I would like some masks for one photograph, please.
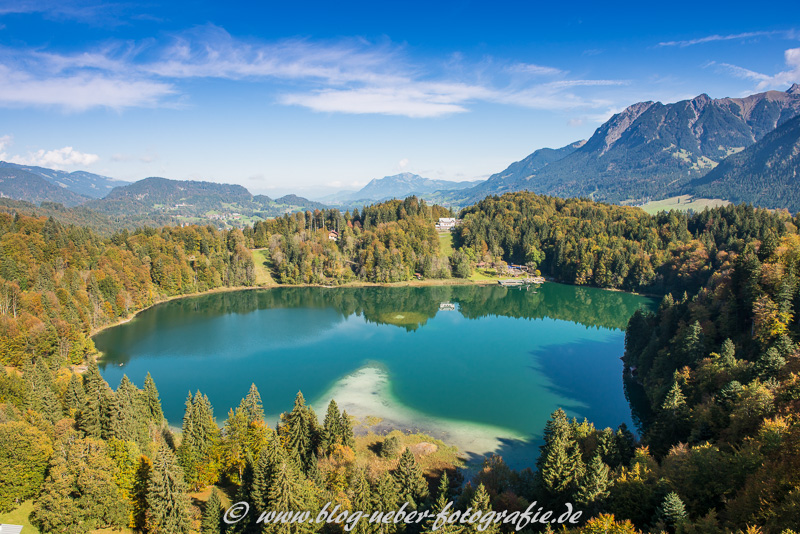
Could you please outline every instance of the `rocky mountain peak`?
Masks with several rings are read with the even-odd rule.
[[[800,95],[800,84],[796,83],[792,83],[794,84],[786,91],[789,94],[796,95]]]

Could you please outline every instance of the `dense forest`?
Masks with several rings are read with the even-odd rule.
[[[800,361],[797,350],[800,252],[798,221],[787,214],[738,206],[687,214],[672,212],[650,216],[636,209],[520,193],[488,198],[462,213],[463,223],[455,232],[456,251],[449,259],[441,254],[432,222],[449,211],[414,199],[387,202],[357,212],[317,211],[257,223],[252,230],[223,232],[203,227],[144,229],[103,239],[82,227],[62,225],[51,219],[0,214],[0,353],[4,367],[0,379],[0,514],[32,500],[31,522],[43,532],[88,532],[101,528],[127,528],[149,533],[313,532],[321,529],[305,523],[264,527],[249,519],[225,530],[221,512],[228,502],[247,501],[258,511],[318,510],[329,501],[349,510],[393,510],[406,501],[412,509],[442,510],[451,499],[455,509],[524,511],[530,504],[559,512],[568,502],[584,514],[574,533],[741,533],[790,534],[800,525]],[[100,377],[89,336],[96,328],[169,296],[255,282],[249,247],[266,248],[282,283],[406,280],[427,268],[427,276],[459,276],[481,261],[522,263],[569,283],[665,294],[657,310],[635,312],[628,323],[624,360],[628,393],[644,400],[637,413],[642,433],[638,440],[626,427],[599,429],[556,410],[544,430],[544,442],[534,470],[511,471],[498,456],[487,458],[482,469],[465,481],[461,471],[423,468],[421,456],[392,434],[365,451],[357,446],[352,420],[333,403],[321,420],[299,395],[273,428],[267,424],[255,386],[219,428],[209,399],[200,392],[188,396],[182,432],[173,432],[164,420],[155,383],[149,376],[140,390],[125,377],[114,390]],[[535,303],[517,310],[482,310],[490,295],[479,292],[450,293],[468,314],[509,313],[537,317]],[[358,523],[354,532],[433,532],[432,522],[407,525]],[[370,315],[369,301],[360,302],[357,293],[329,303],[321,290],[318,304]],[[290,293],[263,301],[254,293],[242,306],[292,305]],[[449,524],[437,531],[456,533],[479,532],[478,525]],[[206,502],[190,501],[188,492],[214,487]],[[509,524],[491,524],[484,532],[510,531]],[[344,525],[326,524],[322,532],[343,532]],[[526,531],[551,531],[550,525],[530,525]],[[69,364],[84,364],[85,373],[73,373]],[[413,291],[401,296],[413,308]]]
[[[309,283],[338,284],[358,280],[373,282],[394,282],[410,280],[416,272],[431,278],[450,278],[452,261],[439,255],[439,240],[433,224],[440,217],[452,216],[450,211],[440,206],[430,206],[413,196],[403,200],[394,200],[366,207],[360,213],[357,209],[343,214],[336,209],[299,213],[256,223],[253,230],[253,241],[257,248],[268,248],[279,282],[286,284]]]

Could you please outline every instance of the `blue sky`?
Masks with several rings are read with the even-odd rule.
[[[639,100],[672,102],[705,93],[715,98],[786,89],[800,78],[800,5],[793,1],[760,9],[754,4],[678,2],[610,6],[604,3],[466,2],[307,2],[124,2],[0,0],[0,159],[68,170],[85,170],[133,181],[149,176],[240,183],[255,193],[321,195],[336,188],[357,189],[373,178],[408,170],[434,179],[465,180],[484,178],[541,147],[558,147],[589,136],[610,115]]]

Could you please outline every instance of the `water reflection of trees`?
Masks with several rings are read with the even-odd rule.
[[[299,308],[334,309],[343,317],[355,315],[375,324],[390,324],[410,330],[416,330],[439,312],[440,303],[447,302],[458,303],[458,311],[466,318],[473,319],[489,316],[497,316],[530,319],[552,318],[581,324],[588,327],[624,329],[629,318],[638,307],[653,305],[650,299],[624,293],[547,283],[536,289],[505,288],[498,286],[369,287],[365,288],[278,288],[267,290],[251,290],[212,294],[170,302],[159,306],[144,315],[141,320],[156,323],[159,327],[174,326],[224,314],[244,314],[264,309]]]

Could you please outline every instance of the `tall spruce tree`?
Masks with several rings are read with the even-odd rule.
[[[427,534],[433,534],[434,532],[440,534],[459,534],[463,531],[463,527],[457,523],[448,523],[440,521],[436,524],[438,514],[443,511],[451,500],[449,478],[445,470],[440,479],[436,499],[431,508],[432,518],[426,520],[422,533]],[[434,531],[434,525],[437,527]]]
[[[343,435],[342,416],[334,399],[329,403],[323,424],[321,439],[321,447],[325,454],[329,454],[333,451],[335,444],[343,444]]]
[[[398,466],[394,473],[394,477],[397,483],[399,500],[401,504],[408,502],[411,509],[418,509],[428,497],[429,493],[428,485],[410,449],[406,448],[401,455],[399,461]]]
[[[208,397],[197,391],[193,398],[190,392],[187,399],[182,431],[181,443],[178,449],[178,457],[189,487],[198,488],[203,485],[213,483],[217,477],[214,465],[210,460],[218,445],[219,431],[213,415],[213,409]]]
[[[280,428],[281,432],[286,438],[286,443],[296,457],[303,471],[308,472],[314,462],[316,454],[316,448],[318,441],[318,421],[312,409],[306,405],[302,392],[298,392],[292,411],[285,418],[285,424]]]
[[[611,483],[609,475],[610,471],[609,467],[602,461],[599,454],[595,454],[588,463],[583,477],[578,481],[577,502],[598,511],[600,506],[608,496]]]
[[[246,418],[247,422],[251,424],[259,421],[263,421],[264,417],[264,410],[260,394],[255,384],[251,384],[251,385],[247,395],[241,402],[239,406]]]
[[[348,415],[346,411],[342,411],[341,428],[342,444],[353,449],[355,448],[355,442],[353,429],[352,424]]]
[[[684,503],[677,493],[673,492],[669,492],[665,497],[658,509],[658,518],[662,520],[667,526],[673,529],[687,518],[687,514]]]
[[[81,379],[74,371],[71,375],[64,398],[64,407],[68,416],[75,418],[78,412],[85,401],[85,393]]]
[[[371,488],[363,469],[356,469],[351,478],[349,490],[349,495],[352,511],[362,511],[367,517],[362,517],[356,524],[352,531],[355,534],[365,534],[371,531],[371,526],[368,522],[368,519],[373,510],[373,500]]]
[[[201,534],[221,534],[222,530],[222,505],[216,488],[213,488],[210,496],[205,505],[202,516],[201,526],[200,530]]]
[[[105,416],[107,400],[111,391],[107,384],[100,374],[96,361],[92,358],[88,365],[87,371],[83,374],[83,383],[85,394],[84,401],[76,418],[77,426],[86,436],[100,439],[103,432],[103,424]]]
[[[164,418],[159,394],[154,381],[149,372],[148,372],[145,379],[143,391],[143,399],[144,411],[148,419],[158,426],[163,422]]]
[[[560,408],[552,414],[545,427],[544,434],[544,443],[540,448],[540,455],[537,461],[537,480],[547,499],[549,504],[556,505],[571,500],[576,490],[577,482],[583,472],[583,463],[578,445],[572,434],[569,422],[564,411]]]
[[[475,515],[477,511],[481,512],[480,518],[467,526],[464,532],[471,534],[476,534],[480,533],[487,534],[498,534],[500,531],[499,526],[493,522],[486,522],[484,519],[487,513],[492,511],[490,497],[483,484],[481,482],[478,486],[470,502],[470,508],[472,508],[472,514]]]
[[[152,534],[158,533],[183,534],[188,533],[190,528],[189,503],[183,474],[172,451],[166,444],[162,442],[156,455],[149,477],[146,498],[147,508],[145,522],[145,532]]]

